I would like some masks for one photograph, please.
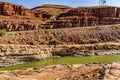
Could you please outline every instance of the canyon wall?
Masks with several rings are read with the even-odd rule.
[[[119,24],[120,22],[120,8],[116,7],[106,6],[99,6],[101,7],[97,6],[99,7],[81,7],[74,9],[71,10],[65,13],[60,14],[57,18],[57,20],[50,23],[53,23],[53,28],[59,28],[72,27],[76,27],[89,26],[104,25],[115,24]]]
[[[57,5],[45,5],[33,8],[34,9],[29,9],[21,6],[6,2],[0,2],[0,19],[1,17],[0,25],[0,29],[7,29],[5,30],[10,31],[33,30],[38,30],[42,28],[43,29],[61,28],[75,27],[92,26],[102,25],[119,24],[120,22],[120,8],[116,7],[109,6],[105,6],[89,7],[84,7],[72,8],[67,6]],[[11,20],[12,19],[14,20]]]
[[[0,15],[11,16],[15,15],[28,16],[34,16],[34,15],[31,10],[28,9],[21,6],[10,3],[6,2],[0,2]]]

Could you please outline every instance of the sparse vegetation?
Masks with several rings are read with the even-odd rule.
[[[100,41],[96,39],[92,39],[88,40],[83,39],[79,41],[79,44],[91,44],[98,43]]]
[[[60,41],[56,39],[52,39],[49,43],[49,45],[57,45],[61,43]]]
[[[23,35],[23,32],[19,32],[19,35]]]
[[[38,41],[32,40],[28,43],[31,45],[38,45],[40,43],[36,42]]]
[[[85,39],[81,40],[80,39],[79,44],[88,44],[89,42],[89,40],[83,40]]]
[[[7,31],[5,29],[1,29],[0,31],[0,35],[1,37],[7,34]]]
[[[97,43],[100,41],[96,39],[92,39],[88,42],[92,44]]]

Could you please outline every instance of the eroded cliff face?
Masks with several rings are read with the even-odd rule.
[[[40,24],[45,24],[47,21],[55,19],[55,17],[61,13],[65,12],[66,10],[70,10],[71,8],[66,6],[56,5],[46,5],[39,7],[37,7],[31,10],[22,6],[6,2],[0,2],[0,20],[1,18],[0,23],[0,29],[6,29],[8,31],[19,31],[24,30],[22,31],[27,30],[38,30],[42,28],[46,28],[46,26]]]
[[[0,19],[1,17],[0,24],[0,29],[6,29],[7,31],[11,31],[32,30],[45,29],[59,28],[74,27],[92,26],[103,25],[116,24],[120,23],[120,8],[116,7],[107,6],[95,7],[81,7],[73,9],[73,8],[67,6],[57,5],[45,5],[38,7],[36,7],[30,10],[30,9],[25,8],[21,6],[6,2],[0,2]]]
[[[43,18],[39,17],[36,17],[34,13],[35,12],[33,12],[29,9],[22,6],[6,2],[0,2],[0,29],[6,29],[8,31],[19,31],[24,30],[22,31],[27,30],[36,30],[40,29],[41,25],[43,22]]]
[[[57,28],[72,27],[76,27],[89,26],[104,25],[113,24],[120,23],[120,8],[116,7],[106,6],[102,6],[100,7],[82,7],[71,10],[65,13],[60,14],[57,18],[57,20],[53,22],[53,28]]]
[[[33,12],[28,9],[24,7],[10,3],[6,2],[0,2],[0,15],[11,16],[15,15],[28,16],[34,16],[34,14],[32,13]]]

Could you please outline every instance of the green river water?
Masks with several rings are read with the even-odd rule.
[[[48,65],[57,64],[61,64],[65,63],[70,64],[84,64],[94,62],[105,63],[120,62],[120,55],[105,55],[101,56],[96,56],[82,57],[62,57],[53,59],[49,59],[41,61],[30,62],[26,63],[13,66],[11,66],[0,68],[0,70],[11,70],[20,69],[29,68],[36,67],[40,67]]]

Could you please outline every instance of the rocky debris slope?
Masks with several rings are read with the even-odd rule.
[[[116,7],[106,6],[100,6],[96,7],[81,7],[73,9],[65,13],[60,14],[56,19],[55,21],[50,22],[53,26],[53,28],[61,28],[72,27],[76,27],[89,26],[104,25],[113,24],[120,23],[120,8]]]
[[[120,29],[119,27],[111,26],[100,26],[98,27],[94,27],[78,28],[74,28],[58,29],[53,29],[43,30],[29,31],[7,32],[9,33],[1,37],[0,38],[0,43],[3,44],[30,44],[34,45],[39,44],[37,45],[42,44],[56,45],[61,44],[86,44],[93,43],[104,42],[115,41],[119,41],[120,37],[119,32],[120,34]]]
[[[69,65],[65,64],[59,65],[51,65],[40,68],[33,68],[20,70],[16,70],[9,72],[7,71],[0,74],[0,79],[3,80],[24,80],[22,79],[29,80],[49,80],[47,79],[52,80],[74,80],[72,79],[77,80],[119,80],[120,78],[120,72],[119,67],[120,69],[120,63],[114,63],[106,65],[96,64],[87,64],[85,65],[81,64]]]

